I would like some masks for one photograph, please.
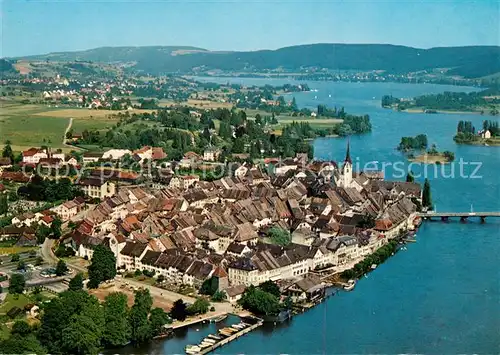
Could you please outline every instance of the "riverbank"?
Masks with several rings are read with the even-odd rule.
[[[483,139],[485,138],[477,138],[479,139],[473,141],[457,142],[455,143],[462,145],[484,146],[500,146],[500,137],[496,137],[498,138]]]
[[[481,113],[481,111],[467,111],[445,110],[438,110],[428,109],[423,107],[421,108],[413,108],[402,110],[398,110],[395,108],[393,108],[394,111],[410,113],[417,113],[438,114],[447,114],[474,115],[479,115],[484,114],[482,115],[490,116],[489,114],[485,112]]]

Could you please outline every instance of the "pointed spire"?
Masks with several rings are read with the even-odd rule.
[[[344,162],[347,163],[347,162],[351,164],[352,166],[352,162],[350,154],[350,139],[348,138],[347,144],[347,148],[345,160]]]

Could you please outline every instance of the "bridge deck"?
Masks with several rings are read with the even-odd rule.
[[[423,217],[500,217],[500,212],[429,212],[425,213],[419,213],[418,216]]]

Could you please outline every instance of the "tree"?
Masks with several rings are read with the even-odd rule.
[[[17,270],[25,270],[26,266],[24,260],[20,260],[17,265]]]
[[[414,182],[414,177],[412,171],[408,172],[408,173],[406,177],[406,182]]]
[[[6,339],[0,342],[0,348],[3,354],[45,354],[46,350],[42,347],[40,343],[37,339],[32,329],[26,321],[22,320],[20,321],[16,321],[13,326],[9,337]]]
[[[55,218],[52,222],[50,229],[51,229],[52,236],[54,239],[58,239],[60,238],[62,233],[61,230],[62,222],[59,218]]]
[[[422,205],[423,207],[427,207],[428,209],[432,209],[433,205],[432,206],[431,190],[430,183],[428,179],[425,179],[423,191],[422,200]]]
[[[43,244],[43,243],[48,236],[49,236],[51,232],[51,228],[43,224],[40,224],[36,230],[35,234],[37,239],[37,243],[39,244]]]
[[[184,321],[188,315],[187,308],[186,304],[184,303],[182,299],[178,299],[178,300],[174,302],[172,309],[170,311],[170,316],[174,319],[176,319],[180,321]]]
[[[218,287],[218,282],[216,278],[215,277],[211,277],[211,278],[206,279],[203,283],[200,289],[200,293],[204,295],[207,295],[212,296],[217,291]]]
[[[25,279],[24,275],[16,273],[13,273],[11,277],[9,283],[9,293],[14,294],[19,294],[23,293],[25,286]]]
[[[186,309],[187,313],[192,315],[201,314],[207,313],[210,307],[210,305],[209,301],[203,298],[198,298],[195,302]]]
[[[69,286],[68,290],[73,291],[78,291],[83,290],[83,275],[82,273],[78,273],[69,281],[68,286]]]
[[[40,341],[47,349],[49,353],[70,353],[74,354],[93,353],[97,353],[99,349],[101,339],[104,328],[104,316],[103,309],[96,298],[83,291],[65,291],[45,305],[38,334]]]
[[[115,292],[110,294],[105,298],[104,307],[105,329],[104,328],[103,339],[104,343],[114,347],[126,344],[130,339],[131,333],[131,329],[128,317],[127,297],[124,293]]]
[[[66,274],[68,270],[68,268],[66,264],[63,260],[59,260],[56,266],[56,275],[58,276],[62,276]]]
[[[269,280],[262,283],[258,286],[258,288],[279,298],[281,296],[281,292],[277,284],[274,282],[270,280]]]
[[[147,341],[151,339],[152,335],[151,328],[151,324],[148,317],[152,306],[153,301],[148,289],[141,289],[135,292],[135,297],[134,304],[130,311],[129,317],[129,321],[131,328],[131,338],[133,342],[138,343],[142,343]]]
[[[21,259],[20,258],[19,254],[15,253],[17,254],[12,254],[11,258],[11,262],[17,262]]]
[[[10,140],[6,140],[5,143],[4,147],[2,151],[2,157],[5,158],[10,158],[12,164],[13,162],[14,164],[14,156],[13,151],[11,147],[11,142]]]
[[[227,299],[227,295],[226,292],[222,291],[217,291],[212,295],[211,300],[214,302],[221,302]]]
[[[246,289],[241,298],[238,302],[243,308],[257,314],[264,315],[274,315],[278,314],[280,310],[280,306],[279,301],[277,297],[254,286],[251,286]]]
[[[75,314],[71,317],[68,325],[64,330],[62,334],[62,344],[65,353],[76,354],[99,354],[101,339],[104,329],[104,319],[102,307],[98,304],[91,304],[89,303],[84,306],[80,314]]]
[[[285,246],[291,243],[291,237],[290,233],[286,230],[279,227],[273,227],[268,231],[267,235],[271,240],[273,243],[281,246]]]
[[[94,250],[91,264],[88,269],[89,282],[87,286],[90,288],[97,288],[101,282],[115,278],[116,272],[116,258],[111,250],[102,245],[97,245]]]
[[[7,213],[9,208],[8,207],[8,199],[6,194],[2,193],[0,195],[0,215],[3,215]]]
[[[31,333],[32,331],[31,327],[30,326],[26,321],[22,320],[18,321],[16,321],[12,327],[11,334],[18,334],[22,336],[25,336]]]
[[[154,336],[161,334],[163,330],[164,325],[172,323],[172,320],[164,310],[160,308],[153,308],[149,317],[149,318],[151,326],[151,330]]]

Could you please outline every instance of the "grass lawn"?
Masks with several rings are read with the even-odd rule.
[[[8,294],[6,297],[5,301],[0,305],[0,315],[4,315],[5,314],[12,308],[16,306],[22,309],[23,309],[25,305],[30,303],[32,302],[26,295],[22,294],[16,295]]]

